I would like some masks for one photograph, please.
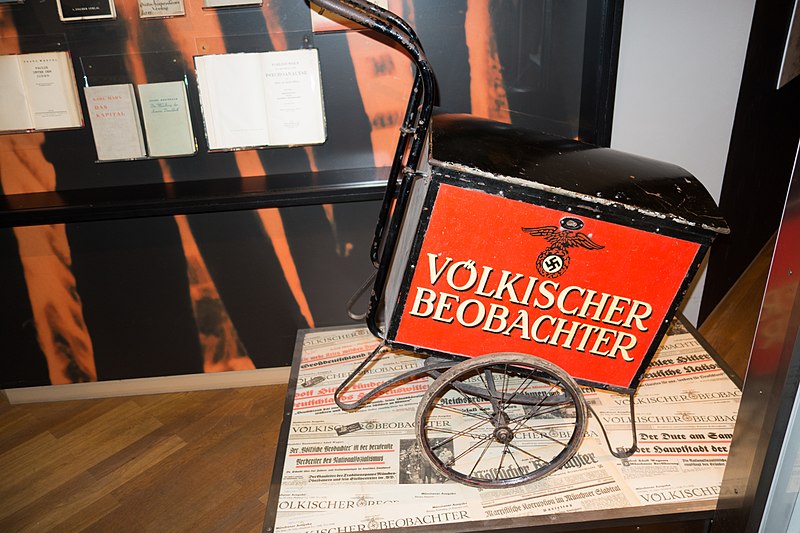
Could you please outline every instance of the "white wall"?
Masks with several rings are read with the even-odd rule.
[[[722,184],[755,0],[626,0],[624,4],[622,31],[611,144],[613,148],[677,164],[694,174],[718,201]],[[704,278],[700,280],[684,303],[684,314],[696,324]]]

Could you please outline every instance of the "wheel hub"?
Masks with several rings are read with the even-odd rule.
[[[506,426],[502,426],[496,428],[493,433],[495,438],[498,442],[502,444],[506,444],[510,443],[513,439],[514,435],[511,429]]]

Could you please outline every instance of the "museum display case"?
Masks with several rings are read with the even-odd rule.
[[[761,521],[776,464],[793,464],[781,451],[796,387],[796,317],[797,257],[792,248],[797,187],[789,198],[766,302],[774,302],[782,321],[766,314],[757,333],[749,383],[742,384],[691,326],[679,321],[661,364],[642,373],[646,398],[717,395],[692,413],[685,408],[644,416],[705,417],[709,408],[728,419],[693,433],[685,426],[639,427],[646,436],[665,449],[628,462],[608,456],[591,421],[589,442],[554,479],[587,475],[610,490],[595,485],[551,501],[549,494],[518,493],[525,509],[510,496],[463,495],[420,466],[409,438],[398,425],[389,442],[374,427],[382,421],[379,406],[353,422],[339,417],[317,398],[338,380],[319,368],[325,358],[361,353],[363,329],[346,328],[344,303],[370,273],[371,245],[413,75],[408,58],[374,34],[334,20],[300,0],[266,2],[111,0],[36,2],[0,2],[0,85],[5,96],[0,104],[0,271],[2,278],[0,384],[4,389],[293,366],[286,416],[265,527],[305,527],[295,512],[309,505],[292,482],[321,475],[319,446],[332,446],[331,457],[360,456],[338,440],[351,436],[378,462],[397,461],[396,470],[344,460],[313,490],[323,493],[337,467],[364,476],[393,475],[401,495],[428,506],[423,514],[446,530],[540,527],[556,530],[649,527],[737,529]],[[437,107],[605,148],[610,144],[622,11],[622,1],[388,0],[384,6],[406,17],[418,33],[437,72]],[[335,527],[342,508],[386,506],[385,512],[359,515],[353,530],[433,525],[396,513],[372,495],[349,486],[344,503],[327,505],[320,528]],[[746,216],[778,221],[777,208],[764,211],[759,195],[779,187],[773,182],[755,189]],[[584,391],[608,419],[625,417],[628,407]],[[311,431],[316,416],[337,418],[317,441],[291,438]],[[658,453],[677,454],[683,446],[696,447],[697,463],[674,457],[659,464]],[[660,482],[651,484],[629,472],[659,470]],[[664,469],[685,474],[679,494]],[[263,93],[269,112],[250,104],[254,93]],[[779,99],[796,94],[797,79],[780,89]],[[701,487],[696,481],[707,474],[721,492]],[[731,188],[722,211],[737,211],[729,198],[743,195]],[[624,441],[628,426],[612,423],[611,431]],[[692,386],[663,371],[679,367]],[[291,421],[297,409],[305,409],[310,420]],[[740,130],[731,146],[742,146],[748,136]],[[389,401],[405,413],[407,397]],[[741,395],[743,409],[735,426],[735,405]],[[440,493],[449,507],[432,510]],[[297,79],[318,85],[291,89]],[[690,494],[686,505],[675,503],[676,495]],[[725,265],[724,252],[711,263]],[[691,361],[662,362],[689,355]],[[334,339],[316,344],[332,331]]]

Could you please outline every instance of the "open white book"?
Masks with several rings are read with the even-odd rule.
[[[316,49],[301,49],[288,51],[210,55],[195,57],[200,98],[209,150],[224,150],[264,146],[286,146],[319,144],[326,141],[325,118],[318,53]]]
[[[0,131],[16,131],[76,128],[83,126],[83,119],[71,61],[68,52],[62,51],[0,56]]]

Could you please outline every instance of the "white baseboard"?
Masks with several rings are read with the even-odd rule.
[[[8,389],[4,390],[10,404],[15,404],[101,398],[205,390],[246,387],[289,383],[290,366],[264,369],[170,376],[44,386]]]

